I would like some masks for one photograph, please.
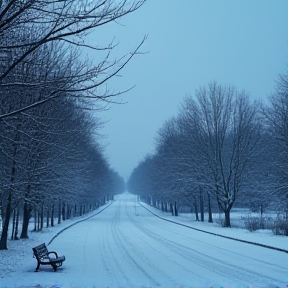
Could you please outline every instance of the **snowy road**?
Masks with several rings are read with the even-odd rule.
[[[56,284],[60,287],[199,287],[214,287],[221,283],[222,286],[236,287],[277,287],[286,287],[287,281],[288,254],[271,250],[203,233],[175,224],[163,220],[155,216],[138,204],[134,195],[124,194],[118,196],[115,202],[99,214],[64,231],[49,246],[49,250],[54,250],[67,256],[63,266],[55,274],[51,268],[42,266],[40,270],[45,272],[34,273],[34,281],[44,286]],[[35,263],[30,263],[29,272]]]

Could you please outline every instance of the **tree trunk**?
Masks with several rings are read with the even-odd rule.
[[[67,210],[66,219],[70,219],[71,215],[71,205],[68,204],[67,206]],[[91,208],[91,205],[90,206]]]
[[[32,231],[36,232],[37,230],[37,214],[36,207],[34,207],[34,230]]]
[[[208,216],[209,214],[208,221],[209,223],[213,223],[212,213],[211,204],[211,198],[209,192],[208,194]]]
[[[198,210],[197,201],[196,200],[196,196],[195,198],[194,205],[195,211],[196,221],[199,221]]]
[[[28,228],[29,222],[31,215],[32,210],[27,200],[31,190],[31,186],[29,182],[26,188],[24,204],[23,209],[23,215],[22,230],[20,236],[21,239],[28,239]],[[34,226],[35,231],[36,230],[36,226]],[[36,221],[36,216],[35,219]]]
[[[234,202],[230,201],[230,203],[227,203],[218,201],[219,208],[223,211],[225,217],[223,226],[226,227],[231,227],[230,214],[230,212],[233,206]]]
[[[16,240],[20,239],[18,237],[18,231],[19,215],[19,209],[16,207],[15,206],[13,213],[13,220],[11,240]]]
[[[263,216],[264,212],[263,203],[261,203],[260,206],[260,229],[264,229],[264,223]]]
[[[7,245],[8,231],[10,219],[11,211],[11,207],[12,193],[10,190],[9,194],[6,208],[4,224],[2,230],[2,232],[0,242],[0,250],[7,250]]]
[[[225,205],[225,207],[222,206],[223,212],[224,210],[225,219],[224,223],[224,227],[231,227],[230,214],[230,212],[233,206],[233,202],[230,203]]]
[[[201,222],[204,222],[204,199],[203,201],[202,190],[200,193],[200,208]]]
[[[40,222],[40,231],[44,230],[43,229],[44,223],[44,208],[42,203],[41,207]]]
[[[177,202],[175,202],[174,205],[175,216],[178,216],[178,213]]]
[[[64,202],[62,204],[62,220],[65,221],[66,219],[65,210],[66,206]]]
[[[41,230],[40,229],[40,214],[38,210],[37,219],[37,231]]]
[[[172,214],[172,216],[174,216],[174,212],[173,205],[174,204],[170,203],[170,211]]]
[[[49,207],[47,207],[46,216],[46,228],[48,228],[50,223],[49,224],[50,219],[50,215],[49,211],[50,213]]]
[[[13,165],[12,165],[10,182],[9,193],[7,201],[4,224],[2,230],[2,232],[0,242],[0,250],[7,250],[7,246],[8,232],[9,225],[11,213],[12,192],[12,185],[14,181],[15,177],[16,169],[16,162],[17,161],[13,160]],[[17,149],[17,145],[14,150],[14,156],[16,155]],[[18,138],[18,135],[17,133],[15,140],[19,139]]]
[[[21,239],[28,239],[28,227],[31,214],[32,210],[26,200],[25,200],[23,208],[23,215],[22,230],[20,236]],[[34,229],[36,232],[36,227],[34,224]],[[35,217],[35,222],[36,220],[36,215]],[[36,209],[35,212],[36,214]]]
[[[71,205],[67,204],[66,215],[66,219],[70,219],[71,217]]]
[[[16,208],[14,208],[13,211],[13,216],[12,225],[12,229],[11,240],[14,240],[14,235],[16,220]]]
[[[165,211],[164,205],[164,201],[162,199],[161,204],[161,211],[165,212],[163,211]]]
[[[19,217],[20,211],[19,213],[19,208],[17,208],[16,213],[16,220],[15,231],[14,238],[15,240],[19,240],[18,233],[19,221]]]
[[[227,208],[224,212],[225,218],[224,227],[231,227],[230,216],[230,209]]]
[[[58,224],[62,223],[61,222],[61,200],[59,200],[58,211]]]
[[[51,217],[51,226],[54,227],[54,203],[52,204]]]
[[[5,212],[3,202],[3,198],[2,200],[0,196],[0,214],[1,212],[0,217],[3,219],[5,219]],[[1,226],[0,226],[1,229],[3,227]]]

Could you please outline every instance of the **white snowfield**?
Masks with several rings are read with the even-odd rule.
[[[122,288],[175,287],[179,288],[198,287],[205,288],[211,287],[248,288],[272,287],[288,288],[288,254],[284,251],[278,251],[213,235],[192,229],[184,225],[216,233],[280,248],[287,248],[287,237],[275,236],[271,234],[253,233],[239,229],[221,228],[215,224],[198,222],[179,217],[173,217],[136,201],[136,195],[126,193],[116,196],[114,201],[99,213],[94,216],[75,224],[80,219],[68,220],[57,227],[46,229],[41,234],[33,232],[30,240],[9,241],[10,251],[0,251],[0,288],[26,287],[51,288],[61,287],[86,288],[95,287],[104,288]],[[40,266],[40,271],[35,273],[36,261],[32,256],[32,247],[44,242],[49,243],[52,238],[52,243],[48,245],[48,249],[66,256],[66,260],[56,273],[50,266]],[[186,224],[180,225],[161,219],[147,210],[148,209],[166,219]],[[64,228],[74,223],[74,225],[53,237]]]

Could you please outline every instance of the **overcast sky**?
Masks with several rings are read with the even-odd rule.
[[[157,0],[148,0],[146,4],[137,11],[123,19],[118,23],[105,28],[105,33],[94,35],[95,42],[113,37],[120,42],[117,52],[121,55],[128,52],[138,45],[144,36],[149,35],[141,50],[150,52],[136,57],[121,73],[122,77],[110,82],[110,88],[117,90],[127,88],[135,84],[135,88],[118,99],[128,103],[121,105],[112,105],[109,110],[101,113],[101,118],[108,121],[101,133],[108,135],[105,142],[109,144],[106,149],[106,154],[112,168],[127,180],[131,172],[146,155],[153,152],[156,133],[166,120],[177,114],[179,106],[185,96],[194,94],[195,90],[213,81],[217,81],[221,85],[235,85],[238,90],[244,89],[254,98],[264,98],[273,92],[278,73],[288,71],[288,0]]]

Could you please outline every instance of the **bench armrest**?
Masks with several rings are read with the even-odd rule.
[[[57,257],[58,259],[58,254],[54,251],[50,251],[52,252],[48,252],[48,257],[50,258],[49,254],[50,256],[50,254],[54,254],[56,259]]]

